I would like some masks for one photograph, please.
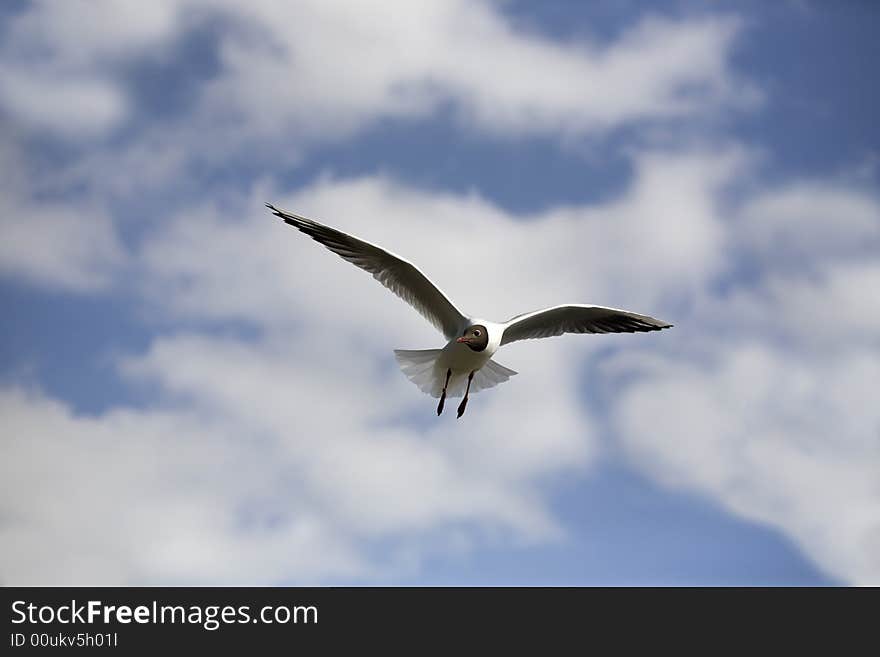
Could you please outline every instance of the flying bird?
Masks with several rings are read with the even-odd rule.
[[[463,397],[457,410],[457,417],[461,418],[467,406],[469,393],[492,388],[518,373],[491,359],[499,347],[520,340],[557,336],[566,333],[626,333],[656,331],[673,326],[652,317],[614,308],[591,305],[566,304],[518,315],[501,324],[463,314],[414,264],[376,245],[304,217],[280,209],[267,202],[266,207],[275,215],[351,263],[365,270],[392,292],[408,303],[444,335],[448,343],[441,349],[415,350],[394,350],[397,361],[404,374],[424,392],[439,400],[436,414],[442,414],[447,397]]]

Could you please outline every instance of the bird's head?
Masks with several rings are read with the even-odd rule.
[[[474,325],[467,328],[461,337],[457,338],[456,342],[466,344],[471,349],[475,351],[483,351],[488,345],[488,332],[485,326],[481,325]]]

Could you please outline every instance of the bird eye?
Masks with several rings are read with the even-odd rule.
[[[477,337],[479,337],[481,334],[480,330],[476,329],[474,331],[474,335]]]

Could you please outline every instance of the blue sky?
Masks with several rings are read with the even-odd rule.
[[[879,417],[870,391],[878,378],[880,254],[880,98],[872,80],[879,12],[871,3],[428,2],[421,4],[252,3],[168,0],[155,3],[20,3],[6,6],[0,19],[0,289],[7,312],[0,321],[0,411],[3,417],[2,582],[13,584],[793,584],[880,583]],[[366,276],[271,220],[261,205],[266,199],[324,220],[412,258],[466,310],[498,320],[544,305],[579,301],[627,308],[671,320],[677,328],[657,335],[575,336],[511,345],[496,357],[521,375],[474,398],[463,420],[433,415],[433,405],[395,370],[391,349],[439,347],[434,330]]]

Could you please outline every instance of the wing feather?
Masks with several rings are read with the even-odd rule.
[[[458,336],[464,328],[465,318],[439,288],[438,288],[412,263],[375,245],[309,219],[279,209],[269,203],[265,204],[272,213],[349,262],[370,273],[379,282],[410,305],[449,339]]]
[[[623,310],[599,306],[575,305],[561,305],[513,317],[506,323],[500,345],[520,340],[543,338],[557,336],[567,333],[629,333],[654,331],[671,327],[672,325],[652,317]]]

